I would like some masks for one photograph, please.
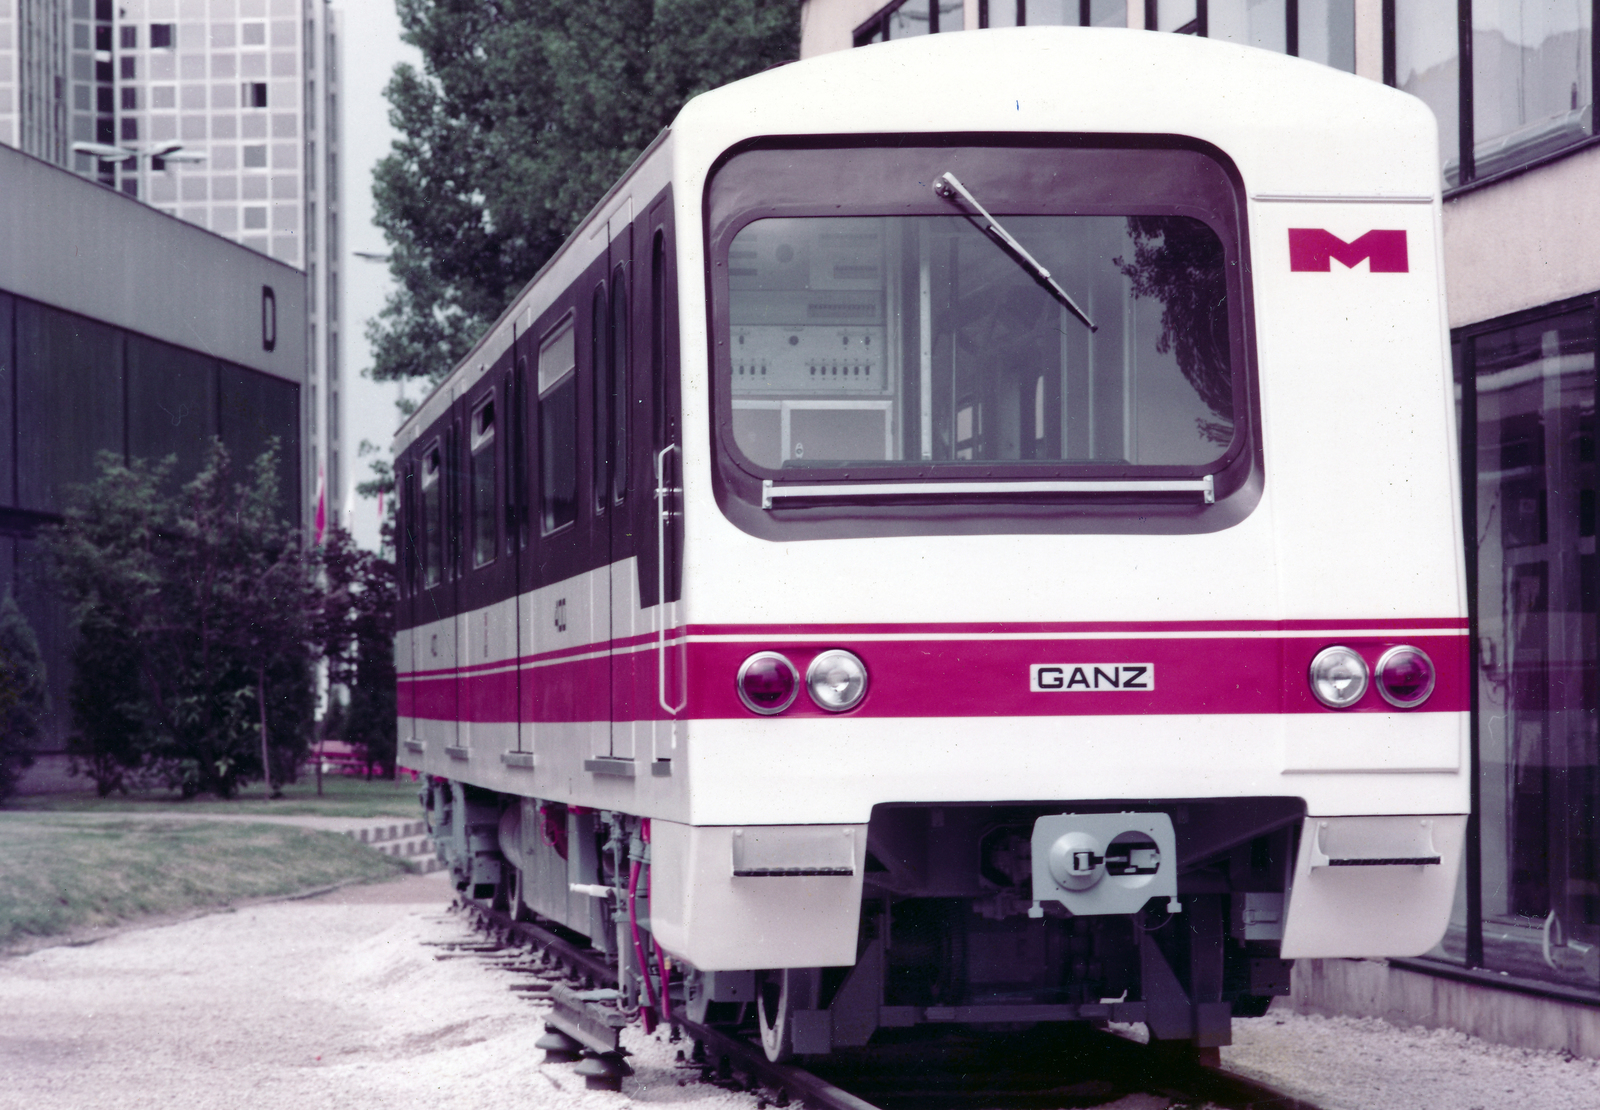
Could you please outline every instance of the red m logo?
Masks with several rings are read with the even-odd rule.
[[[1406,234],[1405,230],[1372,230],[1348,243],[1324,229],[1289,228],[1290,271],[1330,272],[1330,260],[1336,260],[1348,268],[1353,268],[1364,259],[1369,261],[1369,271],[1402,273],[1409,271]]]

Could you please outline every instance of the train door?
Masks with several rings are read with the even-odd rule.
[[[607,267],[608,280],[597,288],[593,307],[594,361],[594,500],[606,603],[609,725],[609,756],[634,760],[637,723],[631,694],[634,653],[628,650],[639,615],[633,575],[627,573],[623,561],[630,550],[628,404],[632,344],[630,331],[633,223],[631,203],[626,205],[611,219]]]
[[[459,714],[455,668],[455,581],[451,563],[452,539],[452,420],[448,415],[421,438],[415,459],[418,586],[413,602],[413,660],[417,678],[412,685],[417,737],[431,751],[458,746],[456,726]]]
[[[681,612],[683,523],[682,504],[683,470],[674,252],[669,198],[653,204],[647,224],[649,254],[647,308],[651,396],[652,526],[642,542],[654,546],[655,583],[651,593],[656,601],[655,686],[658,724],[654,731],[654,759],[670,761],[681,738],[679,716],[687,706],[686,643]]]
[[[516,672],[504,666],[517,657],[517,631],[515,617],[515,567],[503,522],[509,436],[505,385],[514,355],[508,350],[463,396],[460,413],[463,503],[458,627],[460,743],[495,755],[517,748]]]

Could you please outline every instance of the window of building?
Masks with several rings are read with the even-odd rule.
[[[577,519],[578,420],[575,329],[573,319],[569,317],[541,343],[538,361],[538,391],[541,504],[541,529],[544,534],[550,534],[573,523]]]
[[[248,230],[265,229],[267,225],[267,209],[263,206],[246,206],[243,211],[244,227]]]
[[[1495,5],[1458,0],[1394,0],[1393,33],[1385,45],[1385,81],[1426,100],[1439,120],[1443,184],[1448,188],[1462,186],[1520,168],[1583,143],[1594,135],[1593,111],[1596,59],[1594,9],[1589,0],[1505,0]],[[1460,64],[1466,46],[1471,65]]]
[[[112,27],[105,25],[100,25],[95,27],[95,49],[98,51],[111,52],[113,38],[112,33]]]
[[[149,44],[151,48],[173,48],[175,44],[175,25],[170,23],[152,23],[150,27]]]
[[[1472,808],[1479,866],[1463,874],[1464,895],[1437,957],[1513,976],[1594,989],[1600,986],[1600,853],[1600,733],[1595,712],[1600,650],[1600,565],[1597,561],[1596,342],[1600,298],[1589,297],[1458,331],[1456,346],[1462,405],[1463,453],[1477,464],[1465,491],[1464,518],[1477,650],[1475,733],[1479,771]]]
[[[120,89],[120,102],[123,110],[137,110],[137,93],[138,91],[136,87],[124,87]]]
[[[961,0],[900,0],[880,11],[856,29],[854,36],[855,45],[860,46],[892,39],[896,40],[933,33],[963,30],[963,5]]]
[[[128,25],[120,28],[120,47],[125,50],[137,49],[137,26]]]
[[[115,109],[115,103],[114,90],[109,87],[98,87],[96,91],[96,110],[101,113],[112,113]]]
[[[242,147],[242,163],[245,168],[265,168],[267,164],[267,147],[263,144],[257,145],[246,145]]]
[[[121,78],[125,80],[132,80],[136,79],[136,59],[131,56],[124,56],[119,59]]]
[[[241,25],[241,43],[246,46],[257,45],[264,45],[266,41],[266,33],[265,24],[261,22],[247,22]]]
[[[138,122],[136,118],[125,117],[120,120],[120,136],[123,141],[135,141],[139,138],[138,131]]]
[[[1127,0],[979,0],[979,26],[987,29],[1016,26],[1110,26],[1125,27],[1127,23]]]
[[[1353,73],[1355,68],[1355,0],[1145,0],[1145,25],[1163,31],[1214,38],[1300,57]]]
[[[264,82],[244,82],[241,87],[241,106],[245,108],[266,108],[268,104],[268,85]]]

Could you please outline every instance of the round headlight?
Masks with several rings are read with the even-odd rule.
[[[1360,655],[1348,647],[1336,645],[1324,649],[1315,656],[1309,668],[1309,682],[1313,693],[1323,705],[1336,709],[1346,708],[1358,702],[1367,689],[1369,678],[1367,665]]]
[[[861,660],[851,652],[835,649],[820,653],[809,665],[806,676],[807,688],[814,702],[823,709],[833,712],[841,712],[854,708],[864,696],[867,686],[867,672]]]
[[[1401,708],[1414,708],[1427,699],[1434,689],[1436,674],[1431,659],[1420,649],[1406,645],[1392,647],[1380,657],[1376,669],[1376,685],[1381,696],[1392,705]]]
[[[781,713],[793,703],[799,688],[799,676],[796,669],[785,656],[776,652],[764,651],[747,658],[738,671],[736,685],[740,697],[746,707],[757,714],[770,715]]]

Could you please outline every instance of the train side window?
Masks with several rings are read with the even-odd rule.
[[[620,266],[613,273],[608,371],[610,395],[612,399],[612,457],[614,461],[612,496],[617,503],[624,500],[629,483],[628,418],[629,379],[629,308],[625,269]]]
[[[497,554],[496,511],[496,465],[495,404],[492,392],[490,397],[473,412],[470,428],[469,516],[470,520],[472,565],[479,568],[493,561]]]
[[[529,452],[529,385],[527,360],[519,355],[516,360],[512,387],[508,388],[508,406],[511,416],[512,441],[509,447],[508,475],[512,478],[515,493],[508,493],[508,545],[514,543],[519,549],[526,549],[531,545],[529,503],[534,483],[529,475],[533,464]]]
[[[606,289],[603,281],[595,289],[592,303],[590,357],[593,385],[593,492],[596,512],[603,512],[606,506],[606,492],[609,485],[612,455],[608,433],[610,425],[611,381],[614,369],[610,359]]]
[[[418,522],[422,540],[418,551],[424,589],[437,586],[441,580],[444,560],[442,458],[440,446],[437,441],[425,450],[422,460]]]
[[[577,517],[578,419],[575,331],[573,318],[569,315],[541,344],[538,358],[541,516],[541,532],[549,534],[574,523]]]

